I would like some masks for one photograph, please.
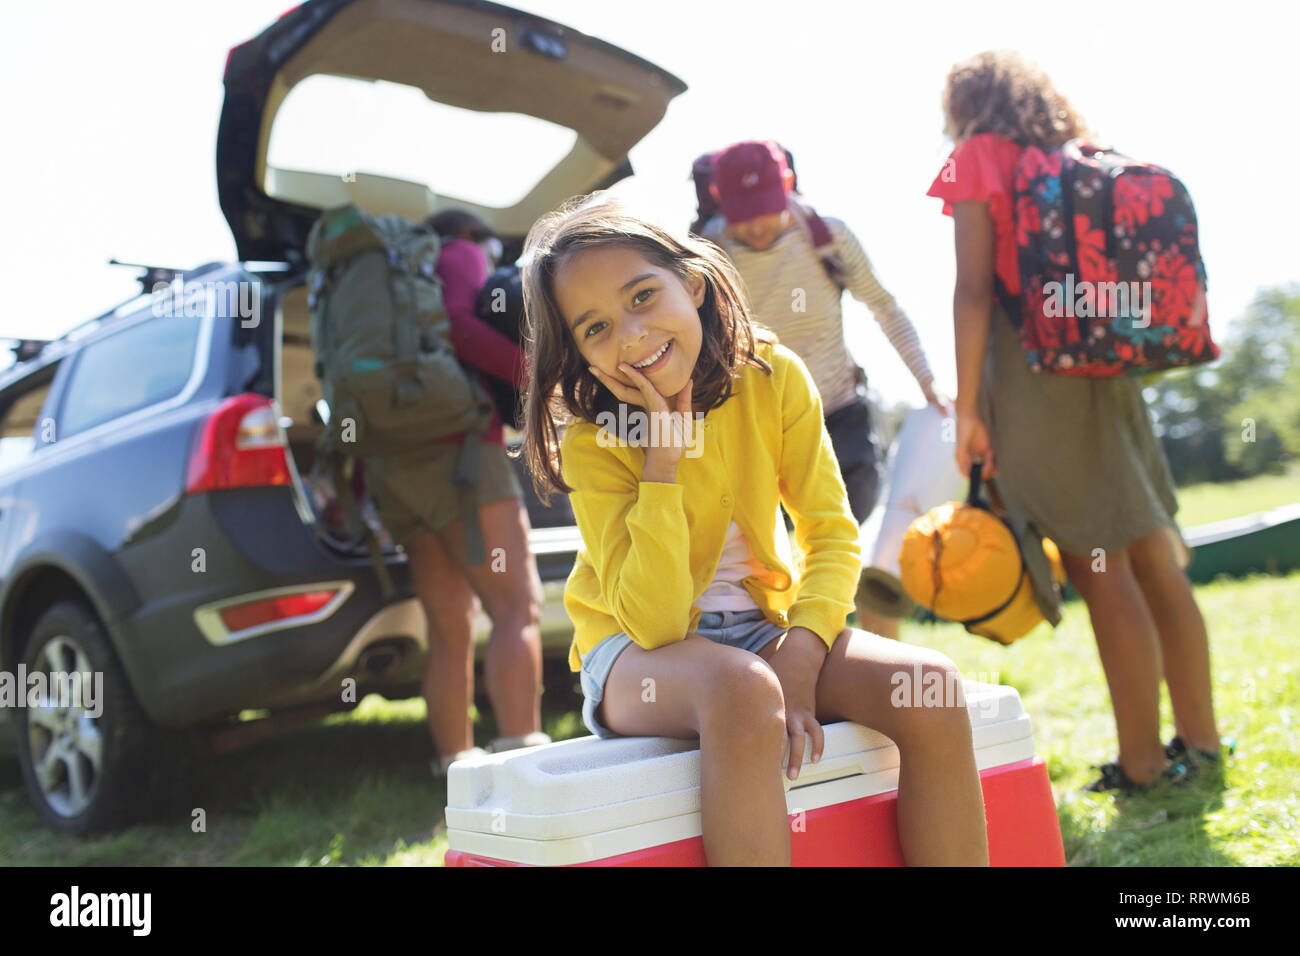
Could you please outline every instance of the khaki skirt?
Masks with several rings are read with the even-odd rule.
[[[1088,557],[1098,549],[1115,554],[1156,529],[1172,525],[1178,507],[1169,465],[1153,429],[1151,417],[1137,378],[1090,378],[1034,373],[1029,367],[1017,333],[1001,306],[995,303],[980,393],[981,411],[989,431],[997,467],[996,483],[1009,512],[1026,519],[1067,553]]]

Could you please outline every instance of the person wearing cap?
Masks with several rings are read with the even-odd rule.
[[[865,392],[865,374],[850,355],[844,336],[841,296],[845,288],[869,309],[916,380],[927,402],[946,409],[950,402],[938,390],[914,325],[878,280],[858,239],[840,219],[819,216],[829,233],[830,246],[815,246],[806,211],[794,192],[794,176],[784,150],[772,142],[748,141],[734,144],[713,155],[710,188],[721,214],[703,224],[702,235],[725,250],[743,279],[754,314],[806,363],[822,396],[827,425],[856,520],[862,524],[877,503],[884,465]],[[898,637],[898,622],[858,607],[860,625],[888,637]]]

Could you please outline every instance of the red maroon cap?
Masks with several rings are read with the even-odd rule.
[[[786,208],[789,172],[783,151],[773,143],[764,141],[745,141],[730,146],[716,154],[713,161],[712,190],[728,223],[732,224],[756,217],[780,212]]]

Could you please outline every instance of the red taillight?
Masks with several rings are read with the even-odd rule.
[[[221,609],[220,614],[223,623],[230,632],[236,632],[273,622],[312,614],[326,605],[338,594],[339,590],[324,590],[288,595],[229,606]]]
[[[223,489],[291,484],[285,440],[270,399],[254,394],[244,394],[225,400],[203,424],[190,459],[186,482],[186,494]]]

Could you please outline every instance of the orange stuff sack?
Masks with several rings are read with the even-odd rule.
[[[899,559],[902,585],[911,599],[940,617],[961,623],[972,633],[1009,645],[1029,633],[1044,618],[1034,597],[1033,586],[1021,552],[1021,545],[1008,523],[979,498],[980,466],[974,465],[971,474],[971,492],[966,502],[950,502],[937,507],[913,521],[904,536]],[[1043,548],[1057,583],[1063,585],[1066,577],[1057,546],[1043,538]]]

